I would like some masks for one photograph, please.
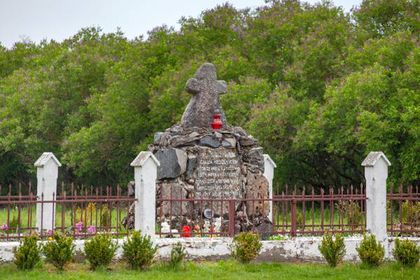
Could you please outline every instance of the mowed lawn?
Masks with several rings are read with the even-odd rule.
[[[132,271],[120,264],[114,266],[109,270],[96,271],[96,272],[89,271],[87,265],[81,264],[73,264],[69,266],[65,272],[58,272],[52,267],[48,265],[34,270],[25,272],[17,271],[13,264],[4,264],[0,265],[0,279],[30,279],[34,280],[67,279],[81,280],[88,279],[115,279],[122,280],[141,279],[168,280],[177,279],[181,280],[206,279],[232,279],[245,280],[250,279],[254,280],[265,279],[288,279],[292,280],[305,279],[370,279],[378,280],[385,279],[391,279],[395,280],[400,279],[408,280],[413,279],[420,279],[420,265],[412,269],[405,269],[400,267],[394,263],[385,264],[378,268],[362,268],[357,264],[344,264],[334,269],[322,264],[278,263],[261,263],[245,265],[239,264],[234,261],[220,261],[218,262],[194,262],[186,263],[183,268],[176,271],[170,269],[162,265],[156,265],[147,271]]]

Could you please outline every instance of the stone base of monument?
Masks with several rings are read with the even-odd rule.
[[[157,176],[157,222],[161,229],[166,227],[166,222],[172,231],[182,232],[182,228],[187,225],[198,232],[204,232],[209,222],[213,227],[217,218],[221,218],[220,227],[212,230],[223,235],[227,235],[229,218],[229,200],[235,200],[235,233],[253,230],[259,232],[263,237],[273,231],[271,222],[268,218],[269,208],[269,202],[260,199],[269,199],[269,187],[267,179],[263,176],[264,168],[264,160],[262,150],[258,145],[256,140],[239,127],[228,127],[218,131],[200,128],[187,128],[177,125],[156,134],[154,143],[148,149],[153,152],[160,162]],[[125,224],[130,227],[134,220],[130,214],[126,219]]]

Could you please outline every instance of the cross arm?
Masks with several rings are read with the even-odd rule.
[[[225,94],[227,91],[227,84],[226,82],[222,80],[218,80],[216,83],[216,88],[217,94]]]
[[[195,78],[191,78],[187,81],[186,86],[186,91],[192,94],[197,94],[200,90],[200,81]]]

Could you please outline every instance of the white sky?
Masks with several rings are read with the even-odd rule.
[[[228,2],[239,8],[249,7],[253,8],[264,5],[264,0],[0,0],[0,41],[3,46],[10,47],[17,41],[27,38],[38,43],[43,39],[52,39],[60,41],[75,34],[83,27],[100,26],[104,32],[115,32],[119,26],[127,38],[132,39],[140,35],[144,35],[154,27],[164,25],[178,27],[177,21],[183,16],[198,16],[203,10],[215,7],[216,5]],[[345,11],[349,11],[352,7],[360,4],[362,0],[332,0],[337,5],[343,7]],[[316,0],[306,0],[311,3],[320,2]]]

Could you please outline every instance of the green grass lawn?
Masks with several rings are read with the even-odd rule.
[[[35,280],[62,279],[73,279],[77,280],[90,279],[116,279],[120,280],[139,279],[160,279],[165,280],[178,279],[182,280],[205,279],[236,279],[245,280],[250,279],[254,280],[261,279],[291,279],[293,280],[304,279],[373,279],[377,280],[384,279],[391,279],[395,280],[400,279],[408,280],[413,279],[420,279],[420,267],[409,269],[405,269],[400,267],[394,263],[385,264],[378,268],[362,268],[356,264],[344,264],[334,269],[322,264],[272,263],[261,263],[244,265],[228,260],[230,261],[208,262],[199,263],[190,262],[184,265],[184,267],[177,271],[173,271],[161,265],[156,265],[149,270],[144,272],[128,270],[120,264],[116,265],[109,270],[105,270],[94,272],[88,270],[88,266],[83,264],[73,264],[69,266],[67,271],[61,273],[56,271],[53,267],[46,265],[33,271],[22,272],[17,270],[13,264],[6,264],[0,265],[0,279],[31,279]]]

